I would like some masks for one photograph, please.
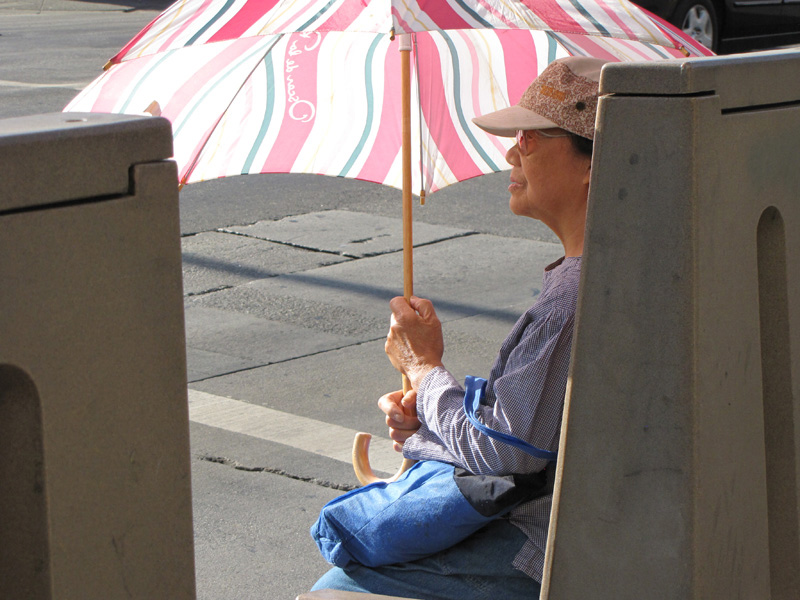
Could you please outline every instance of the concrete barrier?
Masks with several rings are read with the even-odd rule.
[[[53,114],[0,121],[0,484],[0,597],[29,599],[70,598],[92,599],[135,598],[191,599],[195,597],[185,353],[176,167],[171,160],[171,128],[165,119],[76,114]]]
[[[800,52],[785,52],[693,60],[607,66],[602,77],[598,125],[578,322],[562,433],[559,475],[549,538],[548,565],[542,597],[552,600],[597,599],[698,599],[734,598],[787,600],[800,598],[800,392]]]

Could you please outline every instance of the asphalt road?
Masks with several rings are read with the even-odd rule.
[[[402,293],[400,192],[373,184],[308,175],[260,175],[189,185],[180,193],[191,427],[197,588],[200,600],[290,599],[307,588],[327,569],[307,533],[322,504],[356,483],[348,457],[353,432],[360,430],[387,437],[375,402],[381,394],[399,387],[400,380],[383,353],[390,298]],[[424,207],[415,206],[415,292],[434,300],[444,323],[447,349],[444,361],[457,376],[487,374],[496,349],[516,318],[534,300],[544,265],[561,255],[553,235],[540,224],[512,216],[507,208],[506,173],[461,183],[431,196]],[[103,64],[168,3],[157,1],[0,0],[0,119],[59,111],[100,72]],[[374,467],[390,472],[401,462],[387,442],[375,441],[371,455]],[[221,424],[220,410],[240,416]]]

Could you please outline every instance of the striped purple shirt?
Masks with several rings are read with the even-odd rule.
[[[485,403],[477,414],[479,419],[493,429],[514,435],[540,448],[555,451],[558,447],[564,399],[568,374],[580,274],[581,257],[559,259],[545,270],[542,290],[535,304],[521,316],[502,345],[488,378]],[[445,368],[440,367],[431,371],[422,381],[417,394],[417,410],[422,426],[404,445],[404,454],[407,458],[437,460],[452,463],[479,474],[503,474],[533,472],[543,469],[546,463],[508,445],[483,435],[469,423],[463,409],[464,389]],[[548,495],[520,505],[510,513],[510,521],[527,535],[528,541],[514,559],[513,566],[541,582],[552,497]]]

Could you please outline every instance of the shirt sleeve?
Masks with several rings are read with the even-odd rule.
[[[501,351],[490,376],[485,403],[475,415],[488,427],[520,438],[542,449],[556,451],[558,446],[574,324],[574,313],[567,311],[554,311],[541,320],[530,322],[510,347]],[[478,474],[504,474],[534,472],[545,468],[547,461],[535,458],[509,445],[485,436],[472,426],[463,411],[464,389],[446,369],[439,367],[430,372],[421,383],[417,396],[417,410],[421,425],[420,430],[405,443],[404,454],[409,458],[438,460],[452,463]]]

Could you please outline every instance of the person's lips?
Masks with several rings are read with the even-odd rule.
[[[515,190],[520,189],[524,186],[521,182],[517,181],[513,178],[511,178],[510,181],[508,188],[509,191],[512,192]]]

